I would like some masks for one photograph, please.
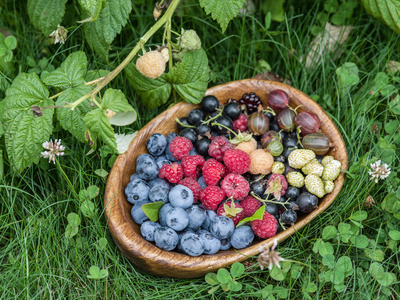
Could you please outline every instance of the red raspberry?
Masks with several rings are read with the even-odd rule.
[[[224,215],[228,217],[233,221],[235,226],[241,221],[244,217],[243,209],[241,205],[235,202],[234,201],[232,206],[232,201],[226,201],[224,204],[220,205],[217,211],[217,215],[220,216],[220,215]]]
[[[267,212],[264,212],[263,219],[261,220],[254,220],[250,222],[251,227],[253,231],[258,237],[266,239],[271,237],[275,235],[277,230],[277,222],[276,218]]]
[[[206,185],[217,185],[220,179],[224,176],[225,170],[223,165],[219,162],[214,159],[208,159],[204,164],[202,169],[204,181],[205,181]]]
[[[233,197],[234,200],[241,200],[247,196],[250,190],[249,183],[245,180],[243,176],[236,174],[230,174],[225,177],[221,183],[221,188],[225,193],[228,198]]]
[[[169,146],[170,151],[174,158],[178,160],[180,160],[187,155],[189,155],[190,151],[192,150],[193,146],[190,140],[184,137],[176,136],[171,142]]]
[[[201,189],[200,185],[195,179],[187,177],[188,178],[185,178],[180,181],[179,182],[180,185],[183,185],[187,187],[193,192],[194,202],[196,202],[199,200]]]
[[[250,196],[245,197],[240,203],[241,207],[242,205],[244,217],[250,217],[261,207],[262,203],[257,199],[249,195]]]
[[[248,116],[242,113],[239,117],[239,118],[234,121],[233,122],[233,130],[236,132],[240,131],[243,132],[247,130],[247,124]]]
[[[223,160],[224,153],[228,150],[233,148],[232,144],[226,137],[222,136],[218,136],[213,138],[211,143],[210,143],[208,152],[210,156],[215,158],[216,160],[221,161]]]
[[[181,163],[184,173],[185,176],[190,178],[197,179],[200,175],[201,170],[205,162],[205,158],[200,155],[196,155],[192,156],[191,155],[187,155],[182,159]]]
[[[204,206],[207,210],[216,210],[220,202],[224,199],[225,195],[224,191],[219,188],[220,187],[214,186],[208,186],[200,192],[200,200]]]
[[[245,152],[241,150],[237,149],[230,149],[225,152],[223,160],[225,164],[229,169],[232,173],[236,174],[240,174],[240,175],[249,171],[249,167],[251,162],[250,156]]]
[[[161,168],[159,172],[159,178],[165,178],[171,183],[178,183],[183,177],[183,170],[181,166],[177,163],[175,162],[171,164],[164,164]]]
[[[265,192],[265,194],[270,194],[272,193],[277,200],[281,200],[280,199],[281,196],[285,195],[288,185],[287,181],[284,175],[273,174],[267,182],[267,188]]]

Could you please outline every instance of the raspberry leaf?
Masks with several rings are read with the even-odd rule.
[[[137,70],[135,64],[129,63],[125,69],[128,80],[130,84],[135,90],[142,100],[142,102],[147,108],[152,109],[166,103],[171,93],[171,84],[166,81],[166,73],[156,79],[152,79],[144,76]]]
[[[91,111],[91,109],[89,101],[85,101],[82,103],[73,110],[66,108],[56,108],[56,115],[62,127],[73,135],[81,142],[86,143],[85,133],[88,129],[84,122],[83,118],[85,114]],[[57,106],[65,105],[67,103],[72,103],[92,90],[91,87],[83,85],[79,85],[73,88],[69,88],[62,93],[58,98],[56,102]]]
[[[42,110],[43,116],[35,116],[31,110],[32,106],[43,107],[53,105],[53,101],[48,99],[49,91],[36,74],[21,73],[16,77],[11,86],[6,92],[4,111],[2,122],[4,127],[6,147],[9,159],[16,170],[20,172],[33,163],[38,163],[40,158],[41,151],[43,151],[42,143],[48,140],[52,131],[52,125],[54,110],[53,108]]]
[[[78,1],[80,5],[90,16],[89,18],[85,20],[86,22],[91,21],[95,21],[99,15],[101,10],[105,5],[107,1],[108,0],[80,0]]]
[[[361,2],[365,8],[368,14],[373,16],[381,21],[387,25],[396,32],[400,34],[400,9],[399,4],[397,0],[361,0]]]
[[[114,125],[120,126],[124,126],[128,125],[132,123],[136,120],[137,116],[136,112],[133,108],[128,102],[125,96],[121,91],[110,88],[111,89],[107,89],[103,97],[102,106],[105,110],[110,110],[115,113],[110,119],[110,123]]]
[[[238,223],[236,227],[238,227],[244,224],[254,220],[262,220],[265,210],[265,206],[263,205],[250,217],[248,217],[243,219]]]
[[[158,215],[160,208],[165,204],[163,201],[160,201],[151,203],[145,204],[143,204],[142,207],[141,207],[145,215],[153,222],[157,222],[158,220]]]
[[[108,59],[108,53],[110,49],[110,46],[117,34],[121,32],[122,28],[126,25],[129,15],[132,9],[132,4],[130,0],[108,0],[98,17],[95,21],[86,23],[83,26],[85,37],[90,47],[102,58],[107,61]],[[87,13],[82,17],[87,18]]]
[[[97,137],[104,142],[115,152],[117,152],[117,146],[113,128],[112,127],[109,119],[105,114],[104,110],[98,108],[92,111],[91,111],[85,115],[84,120],[85,125],[89,128],[91,138],[95,140]]]
[[[246,1],[244,0],[200,0],[200,6],[205,9],[206,14],[211,14],[212,18],[217,21],[220,25],[222,32],[225,32],[229,22],[239,13],[239,11],[243,6]]]
[[[166,78],[172,85],[175,90],[179,95],[183,99],[187,102],[196,104],[200,103],[205,94],[207,88],[209,76],[208,59],[205,52],[202,48],[195,51],[189,51],[185,54],[180,63],[177,63],[175,67],[168,73]]]
[[[28,0],[28,4],[27,8],[29,17],[32,23],[36,28],[40,30],[47,36],[53,31],[56,30],[58,23],[60,25],[65,12],[65,5],[68,0]]]
[[[61,65],[61,66],[52,72],[44,79],[44,83],[55,87],[66,88],[71,88],[83,83],[85,74],[87,71],[87,59],[85,53],[81,51],[77,51],[69,55],[66,59]]]

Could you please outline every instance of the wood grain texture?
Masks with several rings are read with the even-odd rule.
[[[187,115],[196,105],[184,103],[179,103],[164,112],[154,119],[139,131],[136,137],[131,143],[127,152],[117,158],[108,178],[104,200],[105,212],[111,234],[116,244],[123,254],[138,268],[150,274],[161,276],[179,278],[194,278],[203,276],[210,272],[214,272],[220,268],[229,266],[237,261],[244,261],[249,256],[259,255],[259,246],[267,244],[272,246],[273,238],[265,240],[256,239],[250,247],[237,251],[233,250],[221,251],[214,255],[204,255],[197,257],[192,257],[175,252],[168,252],[160,249],[151,243],[142,238],[140,234],[140,227],[134,223],[130,215],[131,205],[125,200],[124,189],[128,183],[130,175],[134,173],[137,156],[146,152],[146,141],[152,134],[157,132],[165,135],[177,130],[174,118],[179,118]],[[207,90],[207,95],[215,95],[222,104],[230,98],[240,99],[245,92],[254,92],[259,95],[263,103],[266,104],[267,94],[274,89],[282,89],[290,96],[290,106],[295,107],[302,105],[297,112],[308,111],[316,113],[321,121],[321,130],[328,135],[334,146],[327,155],[331,155],[342,163],[342,168],[347,170],[348,164],[348,159],[344,141],[339,131],[333,122],[320,106],[306,95],[293,87],[282,83],[255,79],[249,79],[236,81],[213,87]],[[281,242],[303,227],[319,214],[329,207],[339,193],[344,183],[344,175],[343,171],[335,182],[334,191],[320,200],[318,208],[309,214],[298,219],[295,225],[275,236]]]

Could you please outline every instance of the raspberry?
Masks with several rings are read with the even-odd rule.
[[[219,204],[224,199],[225,195],[224,191],[219,188],[220,187],[214,186],[208,186],[200,192],[200,200],[204,206],[207,210],[216,210]]]
[[[257,149],[257,141],[253,138],[252,138],[248,141],[243,141],[236,146],[235,149],[238,149],[243,151],[250,155],[250,153]]]
[[[185,177],[189,177],[195,179],[200,176],[200,173],[203,166],[205,162],[205,160],[202,156],[198,155],[193,155],[195,156],[188,155],[183,158],[181,162],[181,165],[183,169]]]
[[[196,202],[199,200],[201,189],[200,185],[196,180],[192,178],[187,177],[178,182],[181,185],[183,185],[189,188],[193,193],[194,202]]]
[[[250,217],[259,209],[262,204],[259,200],[249,195],[250,196],[245,197],[240,203],[241,207],[242,205],[244,217]]]
[[[171,183],[178,183],[183,177],[183,170],[181,166],[177,163],[175,162],[171,164],[164,164],[161,168],[159,172],[159,178],[165,178]]]
[[[241,150],[235,149],[230,149],[225,152],[223,160],[225,164],[232,173],[237,174],[241,174],[245,173],[249,170],[250,162],[251,164],[250,156],[245,152]]]
[[[249,169],[250,173],[255,174],[269,174],[271,171],[272,166],[273,162],[274,162],[273,157],[270,153],[265,151],[262,149],[257,149],[250,153],[251,163]]]
[[[159,77],[164,73],[166,65],[166,63],[165,59],[161,53],[157,51],[150,51],[145,53],[144,54],[144,55],[139,57],[137,61],[136,62],[136,67],[138,71],[146,77],[154,79]]]
[[[233,221],[235,226],[244,218],[243,208],[242,208],[241,204],[234,202],[230,201],[226,201],[223,205],[220,205],[217,211],[217,215],[220,216],[220,215],[224,215],[228,217]]]
[[[250,222],[251,227],[253,231],[258,237],[266,239],[271,237],[275,235],[277,230],[277,222],[276,218],[267,212],[264,212],[263,219],[261,220],[254,220]]]
[[[267,182],[267,188],[264,194],[268,194],[272,193],[277,200],[280,200],[281,196],[285,195],[288,185],[287,181],[284,175],[274,174],[273,174]]]
[[[250,190],[249,183],[245,180],[243,176],[236,174],[230,174],[225,177],[221,183],[221,187],[222,189],[225,193],[228,198],[233,197],[234,200],[241,200],[248,195],[248,194]]]
[[[170,151],[174,158],[178,160],[184,159],[183,158],[187,155],[189,155],[190,151],[191,149],[192,151],[193,146],[190,140],[184,137],[176,136],[172,141],[169,146]]]
[[[224,176],[225,172],[224,166],[220,163],[214,159],[208,159],[204,164],[202,169],[203,175],[204,180],[207,185],[217,185],[220,179]]]
[[[209,155],[219,161],[222,161],[225,151],[226,151],[233,148],[232,144],[226,137],[222,136],[218,136],[211,140],[213,141],[209,144],[209,149],[208,151]]]
[[[240,131],[243,132],[247,130],[247,124],[248,116],[242,113],[234,122],[233,120],[233,130],[236,132]]]

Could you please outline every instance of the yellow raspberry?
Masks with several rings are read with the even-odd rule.
[[[263,174],[265,175],[270,173],[271,171],[272,166],[274,162],[273,157],[270,153],[265,151],[262,149],[259,149],[255,150],[250,153],[250,157],[251,161],[249,169],[250,173],[255,174]]]
[[[245,141],[241,142],[237,145],[235,149],[238,149],[243,151],[250,155],[250,153],[257,149],[257,141],[253,138],[252,137],[249,141]]]
[[[155,79],[161,76],[164,72],[166,67],[166,63],[165,59],[161,53],[157,51],[150,51],[148,52],[147,52],[136,61],[136,67],[139,72],[145,76],[149,78]]]

